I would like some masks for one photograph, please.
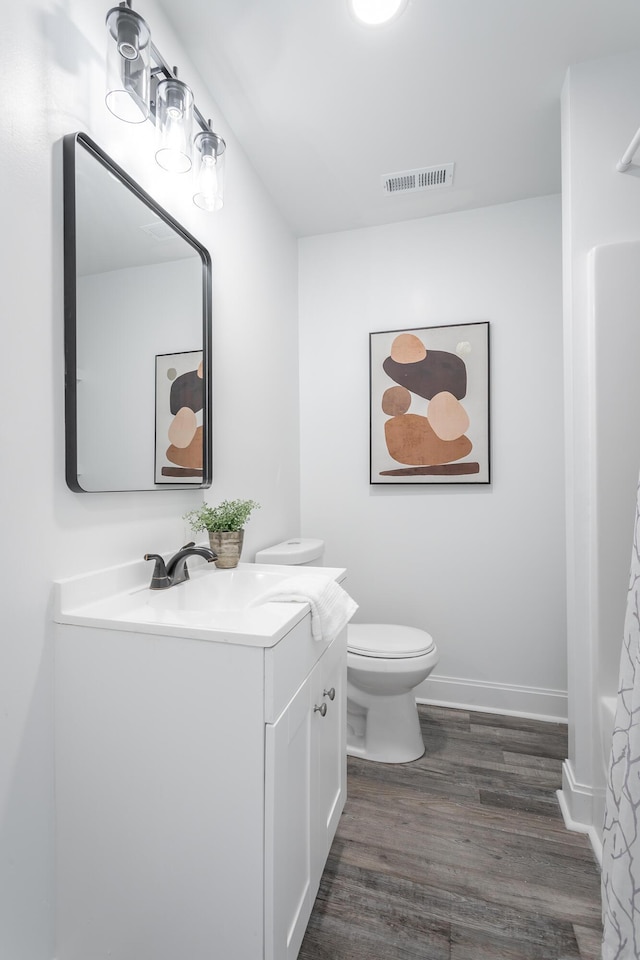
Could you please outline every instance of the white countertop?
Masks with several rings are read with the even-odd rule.
[[[188,560],[190,580],[163,590],[150,590],[148,586],[153,568],[151,563],[141,560],[54,582],[54,620],[58,623],[112,630],[136,632],[263,647],[273,646],[309,613],[309,603],[273,601],[260,602],[260,594],[286,578],[319,574],[341,582],[347,573],[343,568],[337,568],[241,563],[232,570],[220,569],[195,557]]]

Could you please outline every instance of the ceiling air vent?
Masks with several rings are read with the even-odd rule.
[[[450,163],[442,165],[422,168],[384,175],[381,179],[384,192],[389,195],[410,192],[421,191],[452,186],[455,163]]]
[[[158,241],[162,242],[173,239],[175,236],[175,232],[167,223],[158,220],[148,224],[140,225],[140,229]]]

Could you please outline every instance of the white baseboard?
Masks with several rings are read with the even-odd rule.
[[[568,716],[568,699],[566,691],[529,687],[440,676],[431,676],[416,689],[416,700],[421,703],[485,712],[526,717],[545,721],[566,723]]]
[[[557,792],[557,797],[566,827],[570,830],[588,835],[590,842],[599,865],[602,866],[602,841],[593,823],[594,798],[592,789],[584,784],[579,784],[575,779],[570,761],[566,759],[563,764],[562,789]]]
[[[570,760],[564,760],[562,770],[562,794],[568,818],[576,824],[582,824],[585,828],[583,832],[586,832],[586,828],[593,823],[593,790],[591,786],[581,783],[576,780]]]

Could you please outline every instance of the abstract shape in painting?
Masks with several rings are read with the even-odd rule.
[[[398,363],[404,364],[418,362],[422,361],[427,356],[427,351],[423,343],[416,335],[408,334],[401,334],[394,339],[391,349],[391,358]]]
[[[195,412],[190,407],[183,407],[178,410],[169,427],[168,432],[168,438],[173,446],[183,449],[187,448],[192,441],[197,429],[197,420]]]
[[[477,474],[480,470],[480,466],[478,462],[465,461],[460,463],[410,467],[380,471],[380,476],[416,477],[421,476],[460,476]]]
[[[405,387],[396,386],[386,389],[383,395],[382,402],[383,412],[389,416],[396,416],[406,413],[410,406],[412,398],[410,393]]]
[[[442,440],[454,440],[462,436],[469,427],[469,417],[462,404],[449,391],[442,391],[434,396],[429,403],[427,409],[427,416],[434,433]]]
[[[204,399],[203,380],[200,366],[197,370],[190,371],[177,377],[172,384],[170,394],[170,411],[175,416],[181,408],[187,407],[196,413],[203,408]]]
[[[465,436],[461,436],[454,440],[442,440],[435,433],[427,417],[411,414],[405,414],[388,419],[384,425],[385,437],[389,455],[399,463],[414,465],[428,465],[449,463],[464,458],[472,449],[471,441]]]
[[[172,444],[168,448],[166,452],[166,456],[169,461],[179,466],[193,470],[199,469],[201,473],[203,458],[202,454],[203,448],[203,429],[200,425],[196,430],[191,441],[186,447],[182,448]]]
[[[467,388],[466,366],[463,360],[455,354],[449,352],[433,350],[426,351],[423,359],[416,362],[399,362],[393,358],[393,346],[391,355],[383,361],[383,369],[392,380],[419,396],[429,400],[442,391],[450,391],[459,401],[465,397]]]

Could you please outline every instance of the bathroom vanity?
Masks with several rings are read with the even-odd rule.
[[[254,606],[247,598],[274,583],[273,576],[290,577],[292,568],[243,564],[235,571],[199,568],[188,582],[158,593],[147,590],[148,565],[134,564],[55,584],[56,667],[57,960],[188,960],[292,960],[297,956],[346,795],[345,710],[346,630],[330,642],[311,639],[309,604],[274,602]],[[325,568],[322,572],[341,581],[345,571]]]

